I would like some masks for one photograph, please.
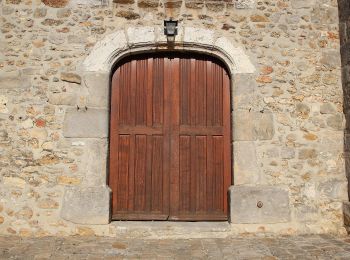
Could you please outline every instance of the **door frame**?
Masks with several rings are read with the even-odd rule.
[[[229,138],[231,143],[223,145],[224,153],[224,157],[229,155],[226,155],[226,151],[229,148],[225,146],[228,145],[230,150],[229,154],[230,160],[229,158],[230,165],[224,164],[224,172],[229,170],[227,167],[230,167],[230,185],[233,185],[234,176],[233,165],[233,150],[232,113],[232,80],[231,75],[227,66],[223,61],[212,55],[205,53],[184,50],[180,51],[175,51],[164,50],[157,52],[131,53],[127,55],[115,62],[111,70],[109,82],[110,87],[109,94],[109,103],[108,126],[108,146],[107,169],[107,184],[109,187],[110,175],[110,158],[111,132],[111,122],[112,100],[112,85],[113,77],[118,68],[127,62],[131,62],[133,60],[137,60],[137,58],[145,57],[149,57],[153,54],[155,56],[173,58],[178,58],[182,56],[187,55],[187,57],[200,57],[201,54],[215,61],[222,67],[223,71],[227,73],[229,82],[229,87],[228,96],[227,98],[223,92],[223,105],[225,108],[225,102],[229,102],[228,106],[230,110],[229,113],[228,125],[226,125],[227,121],[223,119],[223,127],[225,133],[225,128],[228,128],[229,135],[223,139]],[[227,201],[224,207],[225,211],[227,211],[227,219],[230,220],[229,189],[226,192],[226,197]],[[110,200],[110,217],[112,218],[113,211],[112,198]],[[127,220],[137,220],[138,213],[134,215]],[[225,174],[224,176],[224,183],[227,182]],[[174,221],[175,219],[170,219],[165,221]],[[171,214],[171,207],[170,205],[169,214]],[[171,204],[171,199],[170,201],[171,193],[169,199]],[[179,221],[187,221],[186,219]],[[146,220],[138,220],[140,221],[148,221]],[[114,221],[119,221],[121,220],[111,220]],[[225,114],[223,111],[223,117]],[[193,219],[188,221],[194,221]]]

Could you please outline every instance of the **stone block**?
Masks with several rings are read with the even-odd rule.
[[[250,141],[241,141],[239,142],[234,142],[233,148],[234,152],[234,174],[234,183],[237,185],[250,184],[254,184],[259,183],[260,179],[260,169],[258,166],[256,154],[256,148],[254,142]]]
[[[279,223],[290,222],[290,216],[289,193],[287,189],[283,187],[273,186],[258,186],[254,187],[240,186],[230,186],[230,193],[231,223],[238,224],[260,224]]]
[[[64,123],[64,129],[63,129],[65,137],[90,138],[102,138],[108,136],[108,111],[105,109],[87,109],[89,110],[82,109],[78,110],[75,108],[67,109],[65,116]]]
[[[308,1],[302,0],[292,0],[292,2],[291,0],[292,8],[296,9],[309,8],[313,7],[316,4],[316,0],[306,0]]]
[[[252,63],[247,55],[241,47],[237,47],[232,44],[230,40],[225,37],[221,37],[216,40],[214,45],[222,51],[229,57],[233,59],[232,62],[234,66],[233,70],[235,74],[242,73],[254,73],[256,69]],[[186,38],[185,36],[185,40],[186,42]],[[191,33],[191,31],[188,32]],[[204,31],[203,34],[205,33]],[[186,37],[186,32],[185,35]]]
[[[0,89],[26,89],[31,87],[31,80],[29,76],[23,75],[20,71],[16,71],[14,72],[0,72]]]
[[[127,29],[128,42],[130,45],[141,44],[154,43],[155,41],[155,28],[153,27],[131,27]]]
[[[83,77],[83,83],[82,81],[83,86],[87,88],[89,95],[87,98],[87,104],[88,106],[97,107],[102,107],[107,108],[107,107],[109,103],[109,94],[110,78],[109,73],[86,73]]]
[[[271,140],[273,137],[275,132],[274,129],[274,122],[272,113],[251,112],[244,110],[238,110],[234,112],[234,124],[233,122],[234,128],[234,141],[243,141],[266,140]]]
[[[255,8],[256,4],[256,0],[236,0],[235,3],[235,8],[238,9],[251,9]]]
[[[110,72],[110,68],[109,66],[110,60],[113,56],[113,55],[126,49],[127,47],[127,39],[124,30],[120,30],[108,35],[104,39],[100,41],[96,44],[88,57],[84,60],[83,64],[82,69],[86,71],[106,72]]]
[[[108,224],[110,220],[110,208],[111,190],[106,186],[97,186],[95,187],[88,187],[84,188],[76,187],[67,187],[64,194],[60,216],[64,219],[71,222],[79,224]]]
[[[257,90],[257,84],[255,79],[255,75],[250,74],[246,73],[248,74],[237,74],[234,78],[234,83],[233,83],[235,87],[233,88],[234,92],[233,94],[234,96],[251,94]]]
[[[344,200],[348,200],[347,191],[348,185],[347,181],[343,180],[331,179],[328,180],[323,182],[319,184],[318,188],[319,194],[320,192],[321,197],[325,197],[329,199],[340,200],[340,201]]]
[[[184,34],[184,41],[187,43],[195,43],[211,45],[214,43],[214,34],[212,30],[210,30],[199,28],[189,27],[185,27]]]

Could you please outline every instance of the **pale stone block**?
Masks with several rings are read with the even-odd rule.
[[[293,0],[291,1],[292,5],[292,8],[298,9],[305,8],[309,8],[314,6],[316,2],[316,0],[306,0],[308,1],[302,0]]]
[[[77,187],[67,187],[64,194],[60,216],[64,219],[71,222],[79,224],[108,224],[110,220],[110,204],[111,190],[106,186],[96,186],[94,187],[87,187],[83,188]]]
[[[67,110],[65,115],[64,124],[64,129],[63,129],[65,137],[93,138],[102,138],[108,136],[108,111],[105,109],[90,109],[86,110],[82,108],[82,109],[78,110],[74,108]]]
[[[84,148],[85,152],[81,160],[80,170],[85,176],[83,180],[83,186],[100,186],[105,184],[107,180],[106,172],[107,172],[108,143],[107,139],[90,140],[86,140],[86,144]]]
[[[109,94],[110,78],[110,74],[108,73],[86,73],[83,77],[83,83],[82,81],[83,86],[87,88],[88,92],[87,103],[88,106],[97,107],[103,107],[107,108],[107,107],[109,103]]]
[[[234,0],[236,1],[235,4],[236,9],[251,9],[255,8],[256,4],[256,0]]]
[[[274,121],[272,113],[251,112],[244,110],[236,110],[233,115],[234,137],[234,141],[243,141],[266,140],[271,140],[273,137],[275,132],[274,129]]]
[[[115,55],[128,47],[127,44],[127,39],[124,30],[120,30],[108,35],[102,40],[96,43],[96,44],[88,57],[84,60],[83,65],[83,70],[88,71],[100,71],[109,72],[111,64]]]
[[[228,38],[224,37],[221,37],[216,40],[214,45],[217,47],[227,55],[233,63],[233,73],[254,73],[256,69],[255,70],[255,66],[252,63],[247,55],[241,47],[235,47]]]
[[[31,87],[31,81],[29,76],[23,75],[20,71],[16,71],[14,72],[0,72],[0,89],[26,89]]]
[[[214,32],[211,30],[200,28],[189,27],[185,27],[184,32],[184,42],[187,43],[195,43],[209,45],[213,45],[214,43]]]
[[[287,189],[283,187],[273,186],[258,186],[254,187],[240,186],[231,186],[230,191],[231,223],[238,224],[258,224],[279,223],[290,222],[290,216],[289,193]]]
[[[139,44],[151,43],[155,43],[155,39],[156,37],[155,32],[155,28],[153,27],[129,27],[127,30],[128,42],[130,45]]]
[[[241,141],[239,142],[234,142],[233,148],[234,152],[234,181],[235,185],[252,184],[259,183],[260,179],[260,169],[258,166],[256,154],[256,148],[254,142],[250,141]]]

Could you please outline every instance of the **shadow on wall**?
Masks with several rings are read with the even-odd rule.
[[[350,0],[338,0],[339,16],[339,24],[340,44],[342,68],[342,76],[343,98],[343,108],[346,120],[346,127],[344,133],[344,155],[345,159],[346,173],[348,180],[348,192],[350,197],[350,140]]]

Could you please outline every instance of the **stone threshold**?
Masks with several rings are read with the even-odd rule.
[[[227,222],[183,222],[161,221],[114,221],[110,224],[115,228],[116,235],[117,237],[134,238],[143,238],[156,239],[173,238],[175,239],[180,238],[184,239],[189,238],[224,238],[228,237],[232,235],[231,230],[231,225]]]

